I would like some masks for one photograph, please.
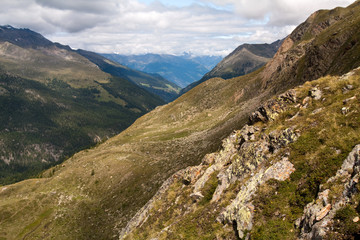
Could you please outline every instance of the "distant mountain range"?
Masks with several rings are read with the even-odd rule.
[[[92,62],[99,66],[101,70],[110,74],[114,76],[117,76],[133,82],[135,83],[149,92],[161,97],[164,101],[169,102],[175,99],[178,95],[181,89],[178,85],[174,83],[169,81],[158,74],[147,73],[137,70],[135,70],[108,59],[96,53],[83,50],[77,50],[76,52],[90,60]]]
[[[128,67],[149,73],[157,74],[161,76],[183,88],[196,81],[202,78],[204,74],[210,71],[217,63],[221,61],[222,57],[218,56],[193,56],[190,54],[186,54],[179,56],[163,54],[155,54],[133,55],[105,54],[101,54],[105,57]]]

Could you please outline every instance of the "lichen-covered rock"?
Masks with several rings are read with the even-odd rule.
[[[259,131],[259,128],[252,126],[245,125],[240,131],[240,141],[239,145],[241,146],[243,142],[255,140],[255,133]]]
[[[288,161],[288,157],[284,157],[281,161],[276,163],[271,167],[265,171],[264,179],[266,179],[265,181],[269,179],[275,179],[280,181],[284,181],[290,177],[291,173],[292,173],[296,170],[295,169],[292,163]]]
[[[331,209],[331,204],[327,204],[327,205],[318,212],[317,212],[315,216],[316,216],[316,221],[320,221],[321,220],[328,214]]]
[[[190,167],[186,168],[184,173],[182,182],[186,185],[188,185],[195,181],[201,174],[204,168],[204,167],[200,165],[198,166]]]
[[[259,140],[261,141],[253,142],[247,142],[242,145],[239,151],[239,153],[234,159],[232,165],[232,174],[238,177],[242,176],[246,173],[253,171],[257,168],[259,164],[263,162],[267,159],[267,155],[269,151],[269,144],[268,142],[264,140]]]
[[[212,174],[216,171],[219,171],[230,164],[234,158],[238,153],[238,145],[241,135],[240,131],[234,131],[228,138],[224,139],[222,145],[223,149],[217,153],[210,154],[205,156],[203,162],[208,162],[211,158],[211,164],[204,172],[194,184],[194,189],[193,193],[200,192],[203,187],[208,180],[211,174]]]
[[[255,123],[260,121],[265,122],[272,120],[274,120],[280,113],[284,111],[288,103],[295,103],[296,101],[296,94],[295,90],[290,90],[280,95],[279,96],[278,98],[270,100],[266,102],[249,116],[250,123]]]
[[[222,196],[222,193],[233,183],[238,179],[232,175],[232,168],[233,166],[232,165],[227,168],[223,168],[219,173],[217,176],[218,180],[218,185],[216,188],[211,201],[214,202],[218,201]]]
[[[298,135],[291,127],[282,131],[274,131],[268,136],[263,136],[261,140],[255,141],[245,141],[246,138],[242,138],[245,142],[241,146],[237,154],[233,156],[232,163],[229,167],[220,169],[218,176],[218,185],[213,195],[212,201],[218,201],[225,189],[226,189],[233,183],[237,180],[241,180],[249,174],[257,169],[259,165],[267,160],[270,154],[292,142],[296,141]],[[244,132],[244,129],[248,129],[248,126],[245,126],[240,132]],[[255,132],[259,132],[259,129],[255,128]]]
[[[204,173],[194,184],[194,188],[193,193],[200,192],[201,192],[201,190],[205,185],[206,183],[209,179],[211,174],[212,174],[216,171],[217,171],[223,167],[223,165],[219,163],[215,164],[214,164],[207,168]]]
[[[291,89],[280,95],[279,95],[278,99],[285,103],[295,103],[297,99],[296,96],[296,91],[293,89]]]
[[[259,169],[259,171],[247,181],[246,181],[237,195],[230,205],[226,207],[225,211],[222,212],[217,220],[223,223],[233,224],[235,223],[238,234],[240,238],[244,238],[244,230],[252,230],[252,223],[254,208],[251,202],[251,200],[259,186],[264,183],[270,179],[283,180],[289,178],[290,174],[295,171],[293,166],[286,157],[280,161],[265,170],[264,168]]]
[[[282,131],[276,131],[278,130],[273,131],[269,134],[270,144],[270,150],[271,152],[275,152],[279,149],[293,142],[298,138],[298,134],[291,128],[288,128]]]
[[[299,239],[323,239],[326,235],[328,231],[330,231],[333,223],[333,219],[337,211],[346,204],[350,202],[351,198],[356,191],[354,191],[359,181],[360,173],[360,145],[356,145],[350,153],[343,163],[341,167],[337,172],[336,175],[328,179],[327,184],[330,185],[340,180],[345,183],[343,185],[343,190],[340,196],[336,196],[336,201],[332,204],[328,203],[328,196],[330,192],[330,189],[322,189],[321,185],[320,191],[316,200],[305,207],[303,216],[297,220],[297,227],[300,228],[300,234]]]
[[[211,154],[207,154],[203,157],[202,162],[201,164],[204,165],[210,165],[214,163],[217,155],[217,153],[209,153]]]
[[[265,162],[274,151],[284,147],[298,138],[298,134],[291,128],[286,129],[282,131],[274,131],[268,136],[264,136],[256,141],[254,141],[246,136],[252,135],[260,129],[250,129],[246,125],[240,132],[246,132],[245,137],[241,134],[241,139],[244,141],[241,145],[230,166],[222,169],[218,175],[218,185],[213,195],[212,201],[218,201],[222,193],[232,183],[237,180],[245,179],[246,177],[250,177],[244,184],[234,200],[218,217],[218,221],[234,225],[240,238],[244,238],[244,230],[251,230],[254,207],[250,202],[258,187],[270,179],[275,179],[283,181],[289,178],[290,174],[296,170],[290,162],[289,163],[287,156],[267,169],[260,167],[263,162]]]

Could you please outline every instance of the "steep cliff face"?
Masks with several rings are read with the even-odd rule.
[[[278,83],[282,82],[284,87],[294,86],[297,84],[316,79],[327,74],[344,74],[349,71],[358,66],[360,62],[358,55],[360,51],[360,34],[357,30],[360,22],[360,16],[355,12],[359,12],[360,6],[360,2],[358,1],[346,8],[338,8],[331,10],[321,10],[314,13],[303,23],[296,28],[286,39],[274,57],[266,66],[262,74],[264,87],[273,87],[280,88]]]
[[[360,197],[358,189],[360,156],[359,143],[360,126],[356,123],[360,118],[360,68],[340,77],[325,77],[288,91],[265,103],[249,116],[251,125],[245,125],[241,130],[237,130],[223,140],[222,150],[204,156],[201,165],[186,168],[176,173],[165,182],[160,190],[146,206],[142,208],[121,232],[120,239],[286,239],[349,239],[359,236],[360,230],[358,201]],[[351,225],[346,227],[340,219]]]

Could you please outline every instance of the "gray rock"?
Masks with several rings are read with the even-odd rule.
[[[343,103],[344,105],[353,100],[356,100],[356,96],[353,96],[353,97],[343,100]]]
[[[298,136],[298,134],[291,128],[287,128],[286,130],[280,131],[276,130],[271,132],[269,135],[269,140],[270,144],[269,149],[271,152],[276,152],[276,151],[290,143],[291,143],[297,140]]]
[[[252,142],[247,142],[242,145],[239,151],[239,153],[234,159],[232,165],[232,175],[234,175],[239,178],[243,176],[245,174],[255,170],[257,167],[267,159],[267,155],[269,152],[269,144],[267,141],[263,140],[258,140],[260,141]]]
[[[243,145],[241,144],[247,141],[251,141],[255,140],[255,136],[254,134],[259,131],[259,128],[252,126],[245,125],[240,131],[240,139],[239,146]]]
[[[348,90],[352,90],[354,88],[353,85],[348,84],[347,86],[346,84],[346,89]]]
[[[202,174],[198,180],[194,183],[194,188],[193,193],[196,193],[201,191],[201,190],[205,185],[205,184],[209,179],[212,173],[219,170],[224,166],[221,164],[217,163],[212,165],[205,170],[204,174]]]
[[[202,165],[209,165],[213,164],[216,158],[217,153],[209,153],[211,154],[206,154],[202,160]]]
[[[196,193],[192,193],[190,194],[190,198],[191,198],[193,202],[197,202],[203,198],[204,196],[200,193],[202,192],[194,192]]]
[[[322,96],[322,93],[320,89],[319,91],[319,89],[315,87],[316,88],[311,88],[313,89],[309,90],[309,97],[310,95],[313,99],[317,100],[320,100]]]
[[[226,207],[225,211],[223,211],[217,219],[219,222],[232,224],[235,220],[239,237],[241,238],[245,237],[245,230],[251,230],[253,225],[252,223],[254,211],[254,207],[251,202],[251,200],[259,186],[264,183],[270,179],[275,179],[281,181],[288,179],[291,173],[296,170],[286,157],[270,167],[266,169],[263,168],[259,169],[257,173],[248,180],[246,181],[237,195],[230,205]]]
[[[347,84],[349,85],[347,85],[344,87],[342,89],[343,94],[345,94],[349,92],[349,91],[353,89],[353,85]]]
[[[314,115],[322,111],[324,108],[319,108],[317,109],[316,109],[310,114]]]
[[[341,110],[342,114],[345,115],[349,112],[349,108],[347,107],[343,107]]]

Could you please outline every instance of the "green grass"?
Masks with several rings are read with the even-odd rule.
[[[216,189],[218,185],[218,181],[217,176],[219,172],[217,171],[215,171],[215,172],[211,174],[208,180],[204,186],[201,191],[204,197],[199,201],[199,204],[202,205],[208,204],[211,200]]]
[[[39,215],[37,219],[33,222],[25,227],[18,235],[17,237],[19,238],[23,237],[23,239],[35,229],[42,223],[42,221],[51,215],[53,211],[53,209],[47,209]]]

